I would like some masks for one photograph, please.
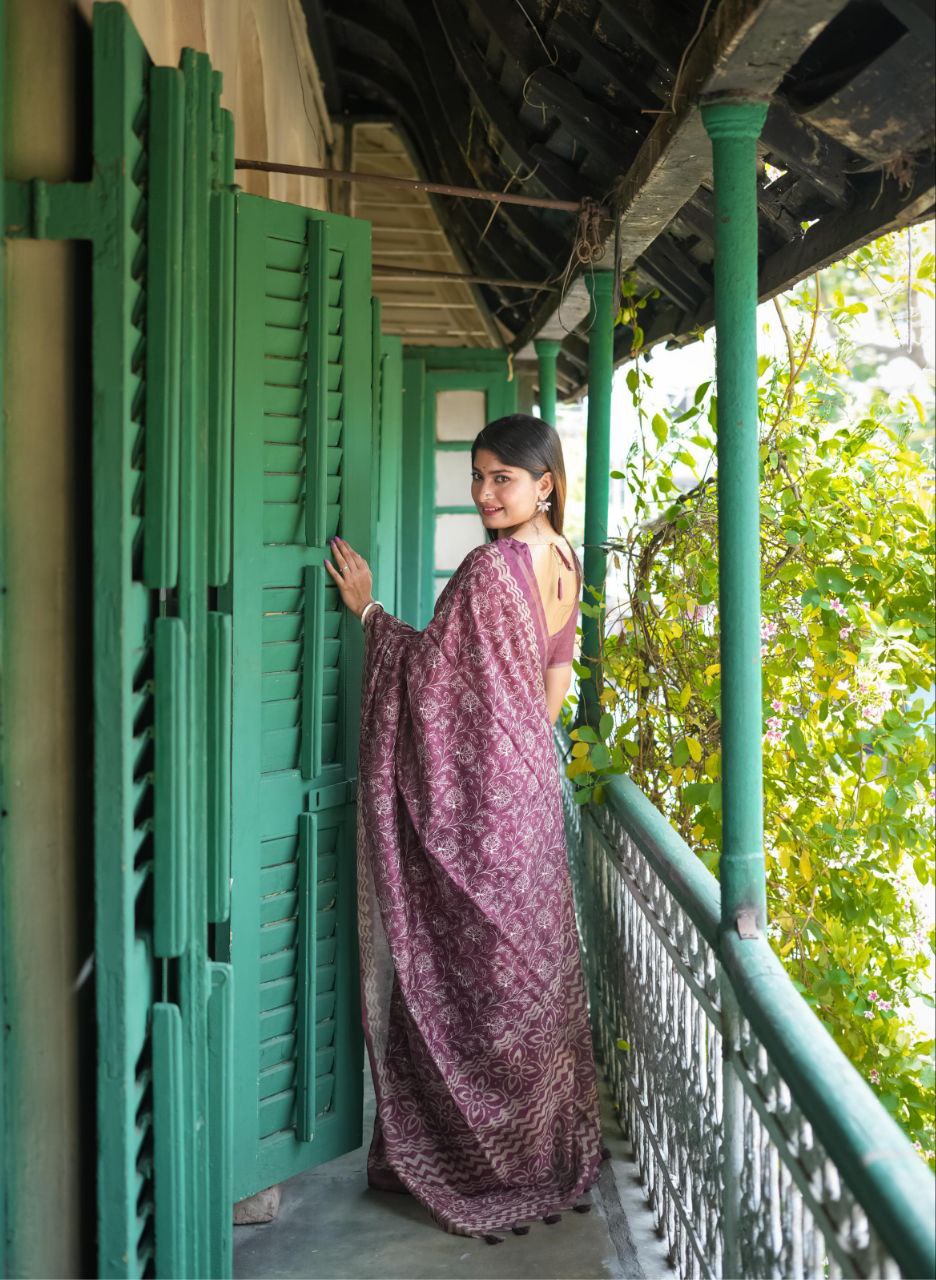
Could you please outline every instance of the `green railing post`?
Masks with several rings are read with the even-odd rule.
[[[762,696],[760,618],[759,453],[756,316],[758,272],[758,229],[756,195],[756,143],[768,109],[765,102],[723,99],[702,104],[701,116],[712,141],[715,203],[715,289],[717,404],[717,463],[720,644],[722,708],[723,841],[720,868],[722,930],[737,928],[742,936],[767,929],[762,807]]]
[[[583,601],[594,604],[586,588],[590,585],[600,592],[604,592],[606,576],[606,554],[600,545],[607,540],[609,493],[611,397],[613,370],[613,317],[612,300],[614,273],[610,271],[597,271],[586,276],[591,300],[589,336],[588,403],[586,447],[585,517],[583,570],[584,574]],[[577,722],[597,726],[600,709],[601,674],[598,665],[604,621],[604,609],[599,617],[582,616],[582,661],[592,669],[591,678],[582,680]]]
[[[539,391],[538,400],[541,419],[555,426],[557,397],[556,380],[556,362],[562,344],[557,340],[545,339],[538,339],[533,343],[538,359],[538,373]]]

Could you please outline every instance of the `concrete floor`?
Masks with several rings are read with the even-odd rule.
[[[270,1278],[313,1280],[509,1280],[595,1280],[606,1277],[622,1280],[670,1280],[676,1275],[667,1262],[665,1244],[656,1236],[628,1143],[621,1135],[610,1100],[602,1084],[605,1139],[613,1158],[602,1163],[599,1181],[591,1191],[592,1211],[586,1214],[565,1212],[558,1224],[535,1223],[524,1237],[507,1232],[501,1244],[447,1234],[432,1221],[423,1207],[410,1196],[370,1190],[366,1181],[366,1156],[372,1130],[375,1103],[369,1067],[365,1058],[364,1145],[356,1151],[283,1182],[279,1217],[270,1224],[234,1227],[234,1280]]]

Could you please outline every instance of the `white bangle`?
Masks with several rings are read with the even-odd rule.
[[[361,625],[363,626],[368,611],[373,605],[378,605],[382,608],[384,607],[379,600],[370,600],[364,607],[361,613],[360,618]]]

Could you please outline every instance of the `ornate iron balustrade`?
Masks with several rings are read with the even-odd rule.
[[[766,939],[721,935],[719,884],[642,792],[625,777],[610,779],[604,805],[577,806],[564,769],[572,745],[563,727],[556,728],[573,886],[589,991],[596,1057],[612,1092],[622,1127],[631,1142],[657,1228],[667,1239],[672,1264],[681,1277],[779,1278],[789,1280],[853,1277],[929,1277],[935,1275],[934,1179],[924,1162],[790,982]]]

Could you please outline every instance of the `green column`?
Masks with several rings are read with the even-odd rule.
[[[717,462],[720,642],[722,705],[723,838],[720,868],[722,929],[738,928],[745,935],[754,925],[761,934],[767,929],[762,804],[762,693],[760,623],[759,448],[756,318],[758,271],[758,231],[756,197],[756,144],[768,107],[762,102],[723,99],[702,105],[702,119],[712,141],[715,202],[715,289],[717,402]]]
[[[600,592],[605,589],[606,555],[600,544],[607,540],[610,457],[610,424],[613,365],[613,312],[612,308],[613,272],[598,271],[586,277],[591,301],[589,332],[588,408],[587,420],[583,599],[588,603],[595,603],[587,590],[590,585]],[[598,697],[601,687],[600,672],[596,665],[604,623],[604,609],[599,617],[582,616],[582,662],[593,669],[592,678],[581,681],[582,697],[576,721],[596,726],[601,711]]]
[[[537,339],[534,343],[539,365],[539,406],[541,419],[555,426],[557,397],[556,386],[556,364],[561,345],[558,340]]]

